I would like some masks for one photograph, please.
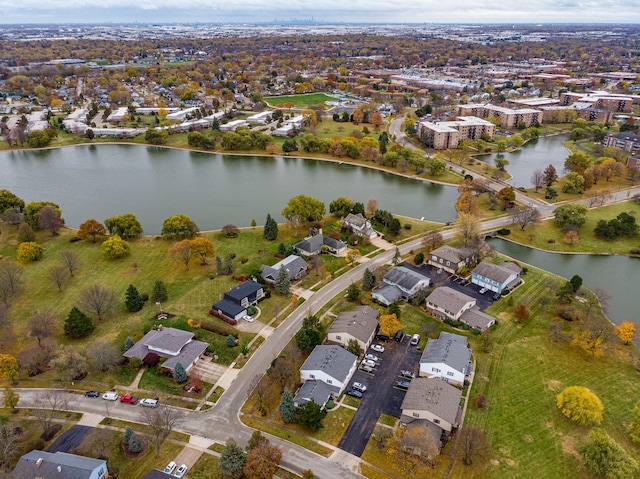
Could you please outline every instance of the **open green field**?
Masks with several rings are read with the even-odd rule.
[[[289,103],[294,105],[293,108],[304,108],[310,106],[322,104],[327,101],[335,101],[335,97],[330,96],[323,93],[308,93],[310,94],[288,95],[265,97],[264,100],[271,106],[276,107],[282,104]]]

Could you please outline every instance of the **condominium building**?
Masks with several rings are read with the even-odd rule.
[[[458,114],[461,116],[472,116],[484,119],[491,117],[495,117],[499,120],[501,128],[511,129],[522,125],[529,127],[541,124],[543,120],[543,112],[539,110],[530,108],[515,109],[498,106],[486,103],[488,104],[470,104],[458,106]]]
[[[422,121],[418,123],[418,135],[422,142],[428,147],[439,150],[444,149],[457,148],[459,142],[468,139],[476,140],[484,137],[490,140],[494,138],[496,127],[493,123],[473,116],[463,116],[454,121],[436,122]]]

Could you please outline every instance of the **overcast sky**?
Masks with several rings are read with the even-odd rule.
[[[283,20],[312,18],[329,22],[385,22],[484,23],[640,23],[640,0],[499,0],[269,0],[130,0],[0,0],[0,24],[13,23],[93,23],[116,22],[266,22],[276,19]]]

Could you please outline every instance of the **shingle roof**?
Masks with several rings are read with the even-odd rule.
[[[514,263],[508,262],[500,264],[496,264],[483,261],[478,264],[474,269],[472,273],[497,282],[503,284],[509,277],[515,273],[519,273],[522,271],[520,267]]]
[[[461,394],[460,390],[439,378],[417,378],[412,380],[402,403],[401,410],[423,410],[428,411],[454,425],[458,413]]]
[[[315,380],[308,380],[303,385],[296,393],[294,400],[296,404],[301,405],[312,400],[313,399],[316,404],[323,406],[327,401],[331,394],[338,394],[340,390],[338,387],[324,383],[323,381]]]
[[[173,370],[179,362],[183,367],[188,368],[193,362],[197,360],[202,353],[206,350],[209,344],[201,341],[193,340],[183,347],[178,355],[167,358],[162,367]]]
[[[253,294],[258,293],[256,292],[265,286],[255,281],[245,281],[236,287],[224,293],[224,296],[229,299],[234,301],[239,304],[244,298],[248,297]]]
[[[186,368],[201,355],[208,346],[205,342],[193,340],[193,333],[163,326],[162,330],[150,330],[147,334],[123,354],[126,358],[136,357],[143,360],[149,352],[154,352],[160,356],[168,359],[162,365],[170,370],[179,362]],[[168,355],[157,351],[150,350],[149,345],[175,352],[175,354]]]
[[[375,331],[378,325],[379,312],[369,306],[364,305],[356,307],[353,311],[340,312],[329,328],[327,333],[346,333],[366,343]]]
[[[431,303],[454,313],[454,314],[458,312],[463,308],[465,304],[472,300],[475,305],[475,299],[465,294],[446,286],[436,288],[426,299],[428,303]]]
[[[331,248],[335,250],[340,250],[346,247],[346,243],[323,235],[316,235],[305,239],[302,241],[294,245],[294,247],[303,251],[310,253],[316,253],[320,251],[323,245],[327,245],[330,249]]]
[[[403,293],[401,289],[394,285],[386,284],[372,291],[372,297],[380,301],[389,305],[398,300],[402,298]]]
[[[142,479],[170,479],[175,478],[175,476],[168,474],[167,474],[162,471],[155,469],[153,469],[153,470],[146,474]]]
[[[312,371],[322,371],[331,377],[343,383],[348,377],[351,370],[357,359],[355,355],[340,346],[334,345],[317,345],[302,366],[301,371],[305,370]]]
[[[430,278],[417,272],[402,266],[397,266],[390,269],[388,273],[384,277],[384,281],[391,284],[394,284],[406,290],[412,290],[420,281],[425,281],[430,285]]]
[[[275,281],[279,270],[281,266],[284,266],[288,273],[289,278],[292,279],[302,272],[306,270],[308,266],[305,260],[299,256],[295,255],[290,255],[272,266],[262,265],[261,270],[262,277],[266,279],[268,278]]]
[[[217,310],[221,310],[227,317],[233,318],[240,313],[246,309],[245,307],[231,300],[225,298],[220,301],[214,304],[212,309]]]
[[[475,307],[471,309],[466,311],[461,315],[460,320],[466,323],[472,328],[482,331],[486,329],[495,322],[495,318],[484,313]]]
[[[471,355],[471,350],[461,343],[451,338],[442,338],[428,340],[420,360],[420,364],[427,363],[442,363],[447,365],[453,369],[462,373],[466,373]]]
[[[90,479],[92,471],[103,465],[105,472],[107,471],[106,461],[62,452],[51,453],[37,450],[32,450],[21,457],[14,471],[15,477],[36,477],[44,479]],[[42,463],[38,466],[37,463],[38,459],[42,459]]]
[[[451,262],[456,264],[460,262],[465,260],[472,255],[472,253],[464,249],[455,248],[447,245],[444,245],[432,251],[430,254]]]
[[[155,334],[149,334],[151,331],[140,340],[151,349],[161,349],[170,351],[174,354],[178,354],[183,347],[193,338],[194,334],[188,331],[167,327],[162,327],[164,328],[155,331]]]

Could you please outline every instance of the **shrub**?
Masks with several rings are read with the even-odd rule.
[[[480,394],[476,399],[475,404],[477,409],[484,409],[486,406],[486,397],[484,394]]]
[[[584,426],[601,424],[602,419],[603,405],[597,396],[587,388],[579,386],[571,386],[564,389],[557,397],[557,408],[567,417],[578,424]]]
[[[135,433],[131,435],[131,436],[128,443],[128,448],[129,452],[134,453],[138,453],[142,451],[143,447],[142,446],[142,442]]]
[[[505,236],[510,235],[511,230],[506,228],[502,228],[498,230],[497,229],[497,234]]]
[[[228,347],[235,347],[236,345],[236,339],[232,334],[228,335],[225,342]]]
[[[412,226],[411,224],[407,223],[408,224],[404,224],[404,229],[409,230],[411,230]]]
[[[420,253],[416,254],[414,258],[414,264],[419,265],[421,265],[424,261],[424,255],[421,251]]]
[[[640,255],[640,248],[633,248],[630,250],[630,254],[633,255]]]
[[[130,244],[126,241],[116,235],[109,238],[102,244],[103,251],[108,258],[115,259],[121,258],[126,256],[130,254]]]
[[[41,259],[44,254],[44,248],[39,244],[35,242],[24,242],[19,244],[17,252],[17,259],[22,262],[35,261]]]
[[[200,327],[203,329],[219,335],[226,336],[235,333],[235,329],[223,322],[212,320],[203,319],[200,323]]]

